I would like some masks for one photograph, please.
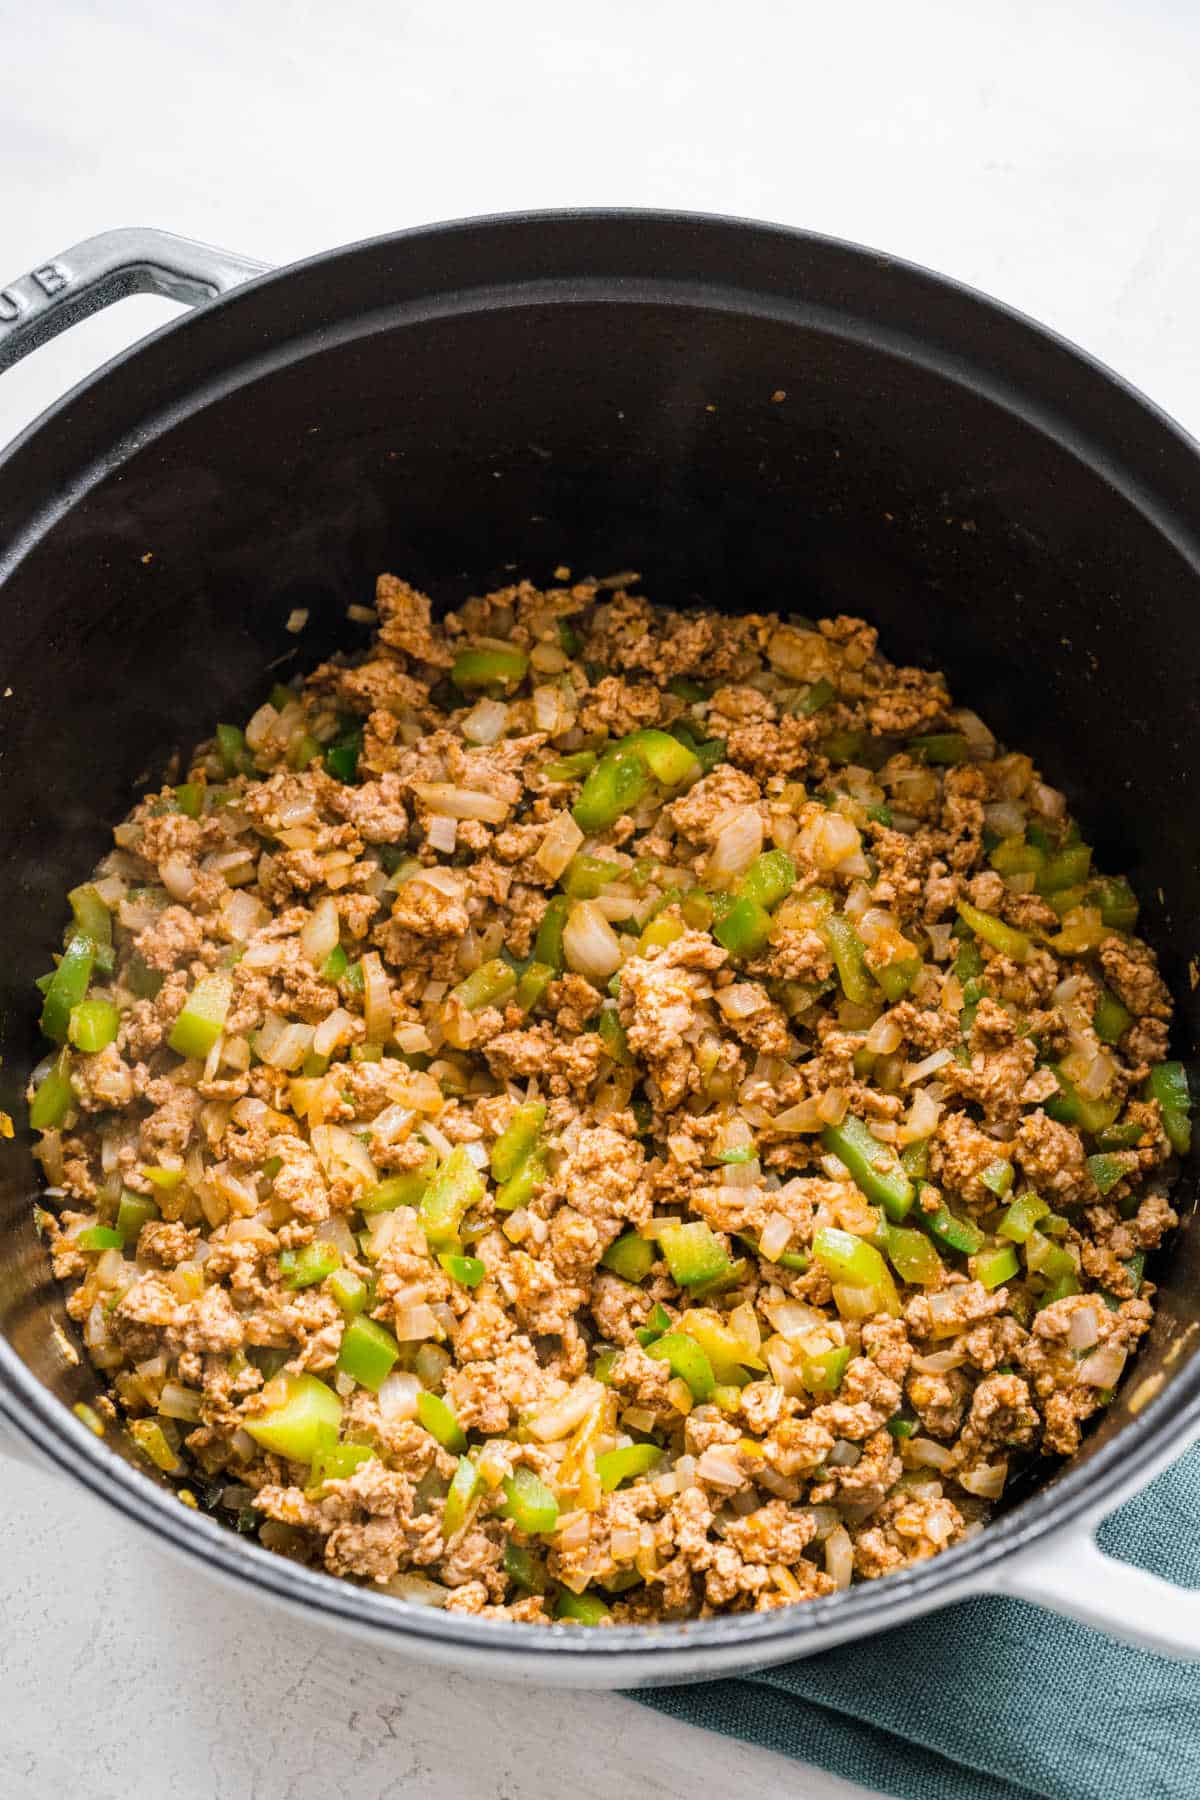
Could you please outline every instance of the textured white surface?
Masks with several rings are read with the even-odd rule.
[[[116,224],[154,224],[281,262],[363,235],[471,212],[569,204],[656,204],[768,217],[857,239],[941,268],[1042,318],[1121,370],[1193,430],[1200,430],[1200,140],[1196,128],[1200,15],[1177,1],[916,0],[816,6],[803,0],[613,0],[587,11],[562,1],[272,0],[175,8],[150,0],[25,5],[0,0],[0,143],[4,165],[0,283],[80,238]],[[0,1793],[13,1800],[59,1791],[80,1800],[169,1795],[181,1800],[494,1799],[563,1791],[585,1800],[668,1800],[694,1792],[826,1800],[852,1791],[816,1773],[676,1725],[616,1697],[521,1694],[419,1670],[292,1625],[189,1574],[74,1490],[13,1464],[0,1467]],[[89,369],[173,310],[141,299],[87,324],[0,380],[0,444]]]

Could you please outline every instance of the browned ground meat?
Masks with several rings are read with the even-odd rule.
[[[644,1620],[786,1605],[933,1555],[975,1526],[1021,1461],[1075,1449],[1151,1319],[1142,1262],[1177,1222],[1165,1195],[1180,1124],[1155,1098],[1171,1005],[1149,949],[1110,922],[1130,901],[1088,874],[1057,794],[953,704],[942,675],[888,664],[862,621],[679,615],[592,583],[504,588],[436,621],[429,601],[400,579],[379,578],[377,644],[357,666],[333,661],[197,751],[185,785],[148,796],[119,828],[82,919],[104,950],[41,1114],[48,1195],[40,1217],[89,1351],[113,1390],[101,1404],[194,1502],[233,1512],[268,1545],[346,1576],[485,1617]]]

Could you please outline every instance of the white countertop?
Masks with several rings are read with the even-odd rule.
[[[576,204],[647,204],[762,216],[854,238],[945,270],[1039,317],[1101,356],[1200,433],[1200,134],[1196,133],[1200,15],[1167,0],[1046,0],[1037,8],[1017,0],[864,0],[837,8],[787,0],[616,0],[587,11],[566,1],[260,0],[249,6],[51,0],[37,9],[2,7],[0,285],[79,239],[116,224],[153,224],[277,262],[404,225],[484,211]],[[8,1800],[169,1796],[180,1800],[375,1800],[502,1800],[560,1790],[587,1800],[668,1800],[692,1792],[819,1800],[860,1793],[818,1773],[689,1729],[619,1698],[510,1690],[390,1661],[267,1611],[197,1577],[69,1485],[5,1462],[0,1510],[0,1788]],[[174,309],[142,298],[91,321],[0,378],[0,445],[89,369]]]

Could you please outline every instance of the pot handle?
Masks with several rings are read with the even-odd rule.
[[[1141,1568],[1105,1554],[1094,1537],[1102,1518],[1094,1517],[1084,1524],[1056,1534],[998,1571],[988,1588],[1077,1620],[1115,1639],[1162,1654],[1189,1660],[1200,1660],[1200,1590],[1180,1587]]]
[[[156,293],[189,306],[201,304],[270,269],[267,264],[152,228],[122,228],[87,239],[0,288],[0,372],[80,320],[128,296],[140,293]]]

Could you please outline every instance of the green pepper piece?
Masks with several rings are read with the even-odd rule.
[[[697,756],[690,745],[665,731],[648,728],[633,733],[618,741],[613,750],[619,755],[634,754],[644,764],[656,781],[669,788],[677,786],[698,772]]]
[[[710,1281],[726,1273],[731,1265],[728,1254],[705,1220],[694,1220],[683,1223],[662,1225],[657,1234],[673,1280],[679,1285],[690,1287]]]
[[[196,984],[176,1020],[168,1039],[169,1047],[182,1057],[203,1060],[222,1034],[232,998],[233,980],[228,973],[219,972],[203,976]]]
[[[969,1256],[979,1250],[985,1241],[983,1233],[972,1222],[956,1218],[944,1204],[936,1213],[925,1217],[924,1224],[932,1236],[946,1248]]]
[[[1087,1168],[1093,1183],[1101,1195],[1107,1195],[1131,1172],[1124,1155],[1117,1153],[1100,1153],[1087,1157]]]
[[[695,704],[708,698],[708,691],[704,685],[688,677],[676,674],[668,683],[668,691],[689,704]]]
[[[929,1177],[929,1138],[923,1138],[906,1145],[900,1153],[901,1166],[914,1181],[923,1181]]]
[[[683,1379],[697,1403],[710,1399],[716,1383],[712,1365],[707,1355],[694,1338],[681,1332],[667,1332],[645,1347],[646,1356],[666,1362],[674,1375]]]
[[[527,1203],[534,1195],[541,1184],[546,1178],[546,1169],[544,1157],[540,1149],[535,1149],[511,1178],[496,1188],[494,1204],[497,1211],[510,1212]]]
[[[813,1239],[813,1255],[834,1283],[856,1288],[874,1289],[879,1303],[879,1310],[899,1315],[899,1297],[890,1272],[878,1250],[866,1240],[836,1228],[821,1228]]]
[[[465,1453],[468,1442],[451,1403],[439,1395],[423,1390],[417,1397],[417,1411],[419,1422],[436,1440],[443,1448],[455,1454]]]
[[[650,779],[645,764],[639,756],[610,750],[588,775],[573,809],[573,816],[579,828],[589,835],[604,831],[636,806],[648,791]]]
[[[833,732],[818,745],[819,750],[831,763],[843,765],[852,763],[861,758],[867,746],[867,734],[860,730],[840,729]]]
[[[631,1444],[597,1456],[595,1460],[595,1470],[604,1492],[610,1492],[620,1487],[623,1482],[647,1474],[661,1459],[664,1451],[655,1444],[642,1442]]]
[[[1137,921],[1139,906],[1137,899],[1125,876],[1097,878],[1088,886],[1085,903],[1098,906],[1103,924],[1115,930],[1129,933]]]
[[[300,773],[322,755],[322,746],[318,740],[308,732],[304,732],[290,743],[287,754],[288,767]]]
[[[73,1240],[74,1245],[83,1251],[96,1252],[123,1248],[125,1240],[120,1230],[98,1225],[86,1228],[79,1232]]]
[[[983,1185],[999,1198],[1006,1197],[1012,1186],[1014,1175],[1013,1163],[1005,1159],[996,1159],[981,1171],[979,1178]]]
[[[473,1011],[489,1006],[500,1006],[517,988],[517,976],[510,964],[499,957],[482,964],[455,986],[451,991],[451,997],[468,1010]]]
[[[771,917],[764,907],[751,898],[736,899],[723,916],[712,926],[712,935],[732,956],[747,957],[755,955],[767,945],[771,928]]]
[[[124,1243],[136,1243],[144,1224],[160,1218],[159,1208],[153,1200],[123,1189],[120,1196],[116,1221],[116,1228]]]
[[[596,753],[590,750],[581,750],[543,764],[540,773],[544,781],[555,784],[572,782],[587,774],[594,766],[597,760]]]
[[[611,1385],[613,1367],[621,1353],[619,1349],[610,1346],[601,1350],[596,1357],[592,1371],[594,1378],[606,1386]]]
[[[1135,1295],[1140,1289],[1143,1279],[1146,1256],[1144,1251],[1138,1250],[1128,1259],[1124,1261],[1123,1266],[1129,1274],[1133,1284]]]
[[[362,1192],[357,1201],[358,1208],[366,1215],[392,1210],[402,1206],[419,1207],[436,1165],[432,1156],[418,1168],[391,1176]]]
[[[610,884],[623,876],[626,872],[622,866],[599,857],[585,854],[575,854],[560,878],[560,884],[565,894],[572,900],[595,898]]]
[[[962,733],[945,732],[931,734],[909,740],[906,746],[907,753],[915,762],[930,765],[955,766],[968,760],[969,746],[966,738]]]
[[[655,1260],[655,1251],[652,1243],[633,1230],[622,1235],[607,1247],[600,1259],[602,1265],[625,1280],[634,1283],[641,1283],[649,1274]]]
[[[549,901],[538,930],[534,946],[535,964],[546,965],[557,973],[561,973],[565,965],[563,950],[563,936],[569,909],[571,903],[566,896],[556,896]]]
[[[981,976],[985,968],[985,963],[978,945],[972,938],[966,938],[960,942],[953,966],[953,973],[963,986]]]
[[[905,1440],[915,1435],[919,1428],[919,1422],[914,1418],[896,1414],[886,1422],[886,1429],[896,1440]]]
[[[483,1488],[483,1480],[474,1463],[466,1456],[461,1456],[447,1495],[444,1507],[441,1527],[443,1537],[447,1542],[456,1535],[466,1523],[470,1510]]]
[[[1112,1124],[1120,1109],[1119,1101],[1109,1098],[1088,1099],[1081,1095],[1075,1086],[1060,1068],[1055,1067],[1054,1071],[1060,1091],[1042,1104],[1047,1115],[1061,1123],[1074,1124],[1090,1134],[1102,1132]]]
[[[178,1473],[183,1466],[182,1461],[166,1434],[162,1423],[158,1419],[140,1418],[129,1423],[129,1433],[140,1450],[154,1465],[167,1474]]]
[[[914,1229],[897,1227],[885,1221],[882,1242],[888,1258],[896,1272],[905,1282],[918,1285],[936,1285],[944,1275],[944,1267],[928,1237],[922,1232]]]
[[[1030,1274],[1040,1274],[1046,1281],[1055,1282],[1067,1273],[1076,1273],[1076,1264],[1068,1249],[1053,1242],[1035,1228],[1028,1235],[1024,1248],[1026,1267]]]
[[[864,947],[858,933],[847,919],[837,914],[830,914],[817,928],[833,958],[845,998],[855,1004],[864,1004],[870,1001],[874,992],[874,986],[867,966]]]
[[[722,1293],[740,1284],[746,1275],[748,1264],[744,1257],[729,1262],[725,1268],[717,1274],[693,1285],[689,1290],[691,1297],[695,1300],[701,1300],[710,1296]]]
[[[456,1253],[443,1252],[438,1255],[439,1263],[452,1280],[472,1289],[479,1285],[486,1275],[486,1266],[481,1259]]]
[[[1103,989],[1093,1016],[1093,1023],[1098,1036],[1105,1043],[1115,1045],[1133,1022],[1133,1014],[1107,989]]]
[[[504,1571],[515,1584],[531,1593],[545,1593],[547,1579],[543,1562],[527,1547],[519,1546],[510,1538],[505,1541],[503,1556]]]
[[[236,726],[218,723],[215,734],[216,746],[226,777],[232,777],[252,767],[252,759],[249,755],[243,731]]]
[[[521,1463],[502,1483],[505,1500],[498,1509],[500,1516],[509,1518],[521,1531],[531,1536],[553,1532],[557,1524],[559,1509],[555,1496],[533,1469]]]
[[[631,1066],[634,1060],[629,1048],[626,1031],[614,1009],[606,1006],[600,1013],[597,1023],[598,1032],[609,1056],[618,1066]]]
[[[327,1482],[347,1479],[361,1465],[376,1456],[375,1450],[367,1444],[334,1442],[324,1445],[318,1449],[312,1460],[309,1482],[305,1491],[307,1496],[314,1497],[321,1493]]]
[[[56,1129],[62,1125],[75,1103],[75,1097],[69,1078],[69,1053],[64,1050],[44,1076],[35,1093],[29,1109],[29,1120],[31,1128],[42,1131]]]
[[[201,783],[187,783],[175,787],[174,792],[175,804],[179,812],[185,816],[195,819],[200,818],[203,808],[205,789]]]
[[[792,891],[797,879],[796,865],[790,856],[779,848],[759,854],[736,886],[737,897],[751,900],[770,912]]]
[[[988,859],[992,868],[1004,877],[1030,873],[1039,876],[1046,862],[1046,854],[1040,847],[1027,843],[1020,836],[1003,839],[991,852]]]
[[[671,1317],[664,1306],[659,1302],[656,1303],[649,1316],[646,1327],[636,1329],[635,1336],[644,1349],[664,1334],[671,1327]]]
[[[556,978],[556,972],[548,963],[533,961],[519,978],[515,996],[516,1005],[525,1013],[533,1012],[540,1003],[552,981]]]
[[[41,1028],[45,1035],[60,1044],[67,1042],[71,1011],[84,1000],[91,977],[95,956],[95,946],[91,938],[81,932],[68,943],[47,987],[41,1019]]]
[[[707,774],[720,763],[725,760],[727,746],[725,738],[713,737],[696,744],[695,755],[702,774]]]
[[[243,1427],[251,1437],[265,1449],[294,1461],[311,1463],[318,1450],[336,1439],[342,1415],[342,1403],[335,1391],[311,1374],[280,1374],[272,1379],[261,1392],[269,1409],[258,1417],[242,1420]]]
[[[898,959],[890,963],[879,966],[868,965],[870,972],[890,1003],[894,1004],[901,1000],[909,990],[924,966],[920,957]]]
[[[291,1290],[298,1291],[318,1284],[340,1267],[342,1255],[333,1243],[313,1241],[295,1250],[280,1251],[279,1264],[285,1286]]]
[[[355,1272],[339,1267],[329,1275],[329,1291],[342,1313],[348,1317],[353,1317],[366,1309],[370,1296],[368,1285]]]
[[[1050,1212],[1047,1202],[1034,1192],[1026,1192],[1011,1203],[997,1229],[1000,1235],[1016,1243],[1024,1243],[1040,1220],[1044,1219]]]
[[[491,1155],[491,1171],[495,1181],[504,1182],[511,1178],[526,1160],[537,1143],[545,1120],[546,1102],[537,1101],[522,1104],[515,1109],[508,1125],[495,1141]]]
[[[1145,1098],[1158,1101],[1163,1128],[1174,1151],[1181,1156],[1188,1154],[1191,1146],[1191,1124],[1190,1119],[1192,1103],[1186,1071],[1181,1061],[1163,1062],[1152,1068],[1146,1080],[1144,1091]]]
[[[336,779],[344,783],[351,783],[356,779],[358,763],[363,743],[362,727],[354,727],[344,732],[326,748],[324,759],[326,771]]]
[[[399,1357],[399,1347],[392,1333],[372,1319],[360,1315],[353,1317],[344,1331],[336,1366],[339,1371],[352,1377],[357,1383],[377,1393]]]
[[[120,1015],[116,1006],[110,1001],[103,999],[83,1000],[71,1010],[68,1028],[69,1041],[85,1053],[97,1053],[116,1041],[120,1025]]]
[[[1027,934],[1009,926],[1000,919],[979,909],[967,902],[959,900],[956,909],[960,917],[979,939],[1003,955],[1018,963],[1027,962],[1032,950],[1031,941]]]
[[[901,1222],[912,1208],[916,1190],[892,1147],[881,1143],[861,1120],[849,1115],[837,1126],[826,1126],[822,1134],[823,1146],[844,1163],[856,1183],[869,1200],[882,1207],[893,1224]]]
[[[519,685],[527,673],[529,662],[527,654],[516,646],[461,649],[456,656],[450,672],[450,681],[462,691],[497,686],[511,692]]]
[[[564,1587],[560,1591],[556,1604],[555,1617],[561,1621],[570,1621],[586,1626],[597,1626],[611,1616],[610,1609],[596,1596],[588,1593],[576,1594]]]
[[[867,807],[867,819],[886,828],[891,828],[893,821],[893,813],[891,808],[885,804],[881,803]]]
[[[1044,865],[1037,878],[1036,891],[1043,896],[1069,889],[1085,882],[1089,875],[1092,851],[1089,846],[1080,843],[1067,846],[1046,858]]]
[[[112,914],[94,885],[89,883],[76,887],[67,895],[78,929],[99,948],[112,944]]]
[[[843,1346],[816,1353],[802,1353],[800,1360],[800,1379],[808,1393],[819,1394],[835,1393],[839,1389],[851,1356],[850,1347]]]
[[[436,1247],[453,1247],[461,1220],[468,1207],[476,1204],[486,1193],[485,1180],[468,1155],[465,1146],[459,1144],[435,1173],[419,1203],[418,1216],[428,1239]]]
[[[151,969],[144,961],[138,952],[134,951],[130,956],[125,968],[123,976],[124,984],[136,998],[152,999],[156,997],[163,984],[165,977],[161,972]]]
[[[1081,1291],[1078,1276],[1073,1269],[1061,1275],[1037,1300],[1037,1310],[1041,1310],[1060,1299],[1077,1294]]]
[[[831,682],[825,677],[821,677],[809,687],[807,691],[795,706],[795,711],[799,716],[811,717],[828,705],[836,696],[836,690]]]
[[[1019,1263],[1016,1249],[1011,1243],[980,1251],[969,1259],[969,1268],[971,1275],[990,1291],[1016,1276],[1019,1271]]]
[[[1145,1133],[1145,1127],[1132,1121],[1110,1125],[1098,1133],[1095,1140],[1098,1149],[1105,1151],[1125,1149],[1137,1147]]]

